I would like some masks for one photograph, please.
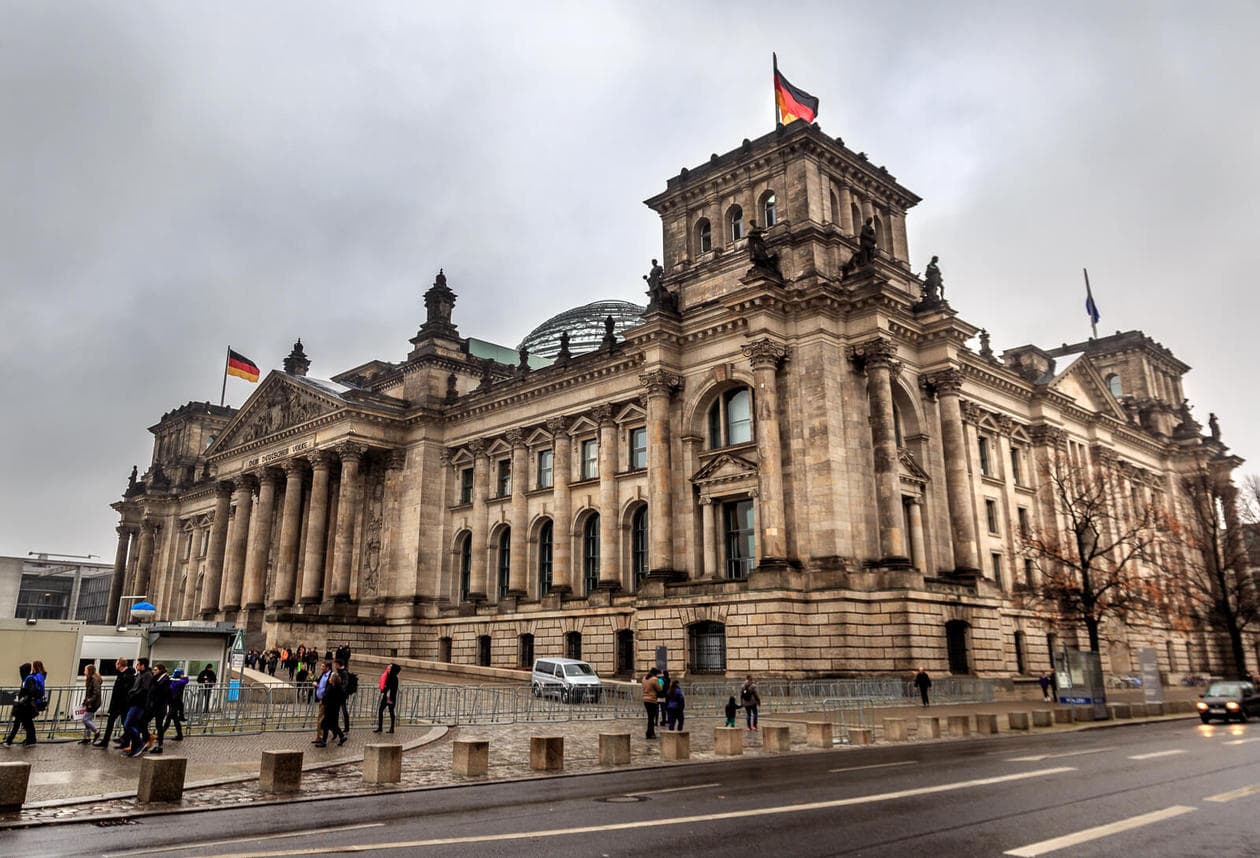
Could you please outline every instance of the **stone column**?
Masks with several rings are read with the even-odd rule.
[[[337,514],[337,527],[335,539],[333,583],[331,597],[334,602],[349,602],[354,553],[354,534],[362,497],[362,481],[359,467],[366,449],[359,444],[345,443],[335,448],[341,460],[341,478]]]
[[[238,610],[241,606],[253,497],[253,490],[257,481],[251,475],[245,475],[238,481],[234,497],[236,506],[235,519],[232,529],[228,558],[227,580],[224,589],[222,609],[225,613]]]
[[[275,582],[270,604],[271,608],[283,608],[293,606],[296,596],[297,557],[301,531],[302,491],[304,466],[301,459],[289,459],[283,463],[286,479],[280,526],[279,549]]]
[[[941,433],[952,541],[956,571],[972,575],[979,571],[976,531],[967,466],[968,453],[962,419],[960,397],[962,375],[958,370],[950,369],[931,374],[926,380],[934,389],[938,399]]]
[[[110,593],[107,605],[107,624],[114,625],[118,622],[118,614],[119,602],[126,593],[124,592],[127,563],[133,537],[134,529],[120,524],[116,529],[119,538],[117,544],[115,561],[111,581]]]
[[[133,593],[128,595],[145,596],[147,600],[151,601],[155,600],[155,594],[149,593],[154,550],[155,534],[157,527],[156,522],[146,516],[142,519],[139,538],[138,559]]]
[[[488,550],[488,510],[487,501],[489,486],[489,464],[486,441],[479,439],[469,442],[468,447],[474,458],[474,469],[472,499],[471,561],[469,602],[486,602],[490,594],[496,593],[494,571],[489,568],[487,556]]]
[[[382,511],[383,520],[380,553],[380,561],[383,567],[383,587],[378,596],[378,601],[412,603],[417,593],[417,582],[415,564],[404,571],[404,565],[400,559],[400,542],[403,538],[401,516],[403,489],[400,485],[408,453],[403,449],[393,449],[387,454],[384,486],[383,490],[384,496]]]
[[[528,508],[526,493],[528,486],[529,464],[529,450],[526,444],[524,431],[512,430],[505,435],[512,448],[511,461],[511,523],[509,585],[508,596],[520,599],[527,597],[528,577],[528,552],[527,548]]]
[[[847,235],[853,235],[857,233],[852,218],[852,195],[848,185],[840,185],[838,191],[838,202],[840,209],[838,213],[840,225],[843,233]]]
[[[924,573],[928,572],[922,514],[922,497],[914,497],[911,501],[909,509],[910,527],[910,541],[912,548],[913,564],[919,571]]]
[[[248,545],[244,587],[244,607],[248,609],[260,609],[264,607],[268,560],[271,549],[271,541],[277,471],[271,468],[264,468],[258,473],[259,493],[257,516],[253,536]]]
[[[324,572],[327,534],[331,454],[326,451],[317,451],[308,457],[312,470],[312,484],[307,516],[307,531],[305,555],[303,559],[301,582],[301,603],[305,605],[320,603]]]
[[[760,566],[781,567],[786,566],[786,521],[782,473],[782,451],[778,417],[777,368],[788,352],[785,347],[766,338],[745,345],[742,350],[753,366],[756,418],[755,427],[759,464],[759,497],[758,512]]]
[[[648,502],[648,574],[671,579],[675,577],[673,549],[673,514],[671,478],[670,400],[682,383],[681,377],[669,371],[658,369],[640,375],[640,382],[646,389],[647,406],[648,476],[649,495]]]
[[[896,346],[887,340],[880,339],[860,345],[857,349],[865,364],[874,460],[877,514],[880,534],[880,561],[882,565],[907,568],[910,563],[906,553],[903,513],[899,488],[899,466],[892,392],[892,373],[898,366],[895,360]]]
[[[710,498],[702,498],[700,502],[701,506],[702,518],[703,568],[699,577],[705,579],[714,579],[722,577],[718,568],[717,539],[715,516],[715,510],[716,502]]]
[[[565,417],[556,417],[547,421],[547,428],[553,437],[553,501],[554,505],[553,530],[553,571],[551,593],[568,594],[572,589],[572,538],[570,529],[572,516],[570,487],[571,477],[571,439],[568,433],[569,419]]]
[[[207,567],[203,578],[201,592],[201,612],[204,617],[218,612],[220,601],[220,591],[223,574],[231,496],[233,484],[225,481],[217,483],[215,491],[215,507],[208,550]]]
[[[617,450],[617,428],[614,420],[611,406],[601,405],[592,410],[592,414],[599,427],[599,461],[600,553],[599,588],[607,590],[621,590],[618,508],[618,497],[616,480]]]

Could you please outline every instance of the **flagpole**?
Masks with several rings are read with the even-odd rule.
[[[778,77],[777,66],[777,53],[772,51],[772,68],[773,72],[772,83],[772,107],[774,114],[774,128],[778,129],[780,121],[777,98]]]
[[[1087,269],[1083,268],[1084,279],[1087,289],[1087,297],[1089,298],[1091,306],[1097,306],[1093,304],[1092,294]],[[1098,339],[1097,327],[1093,311],[1090,315],[1091,321],[1091,325],[1092,335],[1094,339]]]
[[[221,407],[225,404],[226,383],[231,351],[229,344],[225,357],[225,364],[223,374],[221,397],[220,405]]]

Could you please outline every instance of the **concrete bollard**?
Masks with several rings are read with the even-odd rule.
[[[401,782],[402,766],[402,744],[366,744],[364,752],[364,760],[362,770],[362,779],[364,783],[380,784],[397,783]]]
[[[600,766],[621,766],[630,764],[631,754],[631,737],[629,733],[600,733],[598,739],[598,749]]]
[[[811,721],[806,723],[806,743],[808,747],[830,749],[834,747],[833,724],[828,721]]]
[[[488,771],[489,745],[489,740],[454,740],[453,745],[453,754],[452,769],[455,775],[470,777],[486,775]]]
[[[1131,719],[1132,715],[1130,704],[1120,703],[1108,705],[1109,715],[1110,719],[1115,720]]]
[[[690,758],[690,740],[688,731],[666,731],[661,734],[662,739],[661,750],[662,758],[668,761],[686,760]]]
[[[533,736],[530,740],[530,768],[535,771],[561,771],[564,767],[564,739],[560,736]]]
[[[1026,731],[1030,729],[1030,720],[1029,713],[1025,712],[1009,712],[1007,716],[1010,730]]]
[[[268,751],[262,752],[259,782],[260,791],[280,794],[298,792],[301,787],[302,771],[304,755],[301,751],[290,750]]]
[[[971,731],[970,724],[970,716],[964,715],[949,715],[947,719],[948,735],[952,737],[965,737],[969,736]]]
[[[137,792],[137,800],[142,803],[161,802],[177,802],[182,799],[187,762],[185,757],[169,756],[171,757],[146,757],[142,759]]]
[[[26,762],[2,762],[0,766],[0,811],[15,811],[20,809],[26,798],[31,768],[31,764]]]
[[[976,728],[977,734],[988,735],[996,735],[998,732],[998,716],[995,714],[979,713],[975,715]]]
[[[882,723],[884,740],[891,742],[903,742],[908,740],[908,732],[906,719],[902,718],[885,718]]]
[[[938,717],[934,716],[919,716],[917,738],[921,740],[926,739],[939,739],[941,735],[940,721]]]
[[[779,725],[769,726],[762,724],[759,729],[762,734],[764,750],[771,752],[786,752],[791,750],[791,742],[790,727],[786,725]]]
[[[1032,719],[1032,723],[1034,727],[1051,727],[1054,723],[1054,712],[1051,710],[1035,710],[1031,713]]]
[[[1090,722],[1095,720],[1095,715],[1093,705],[1079,705],[1072,707],[1072,719],[1076,722]]]
[[[1057,707],[1053,710],[1054,716],[1054,722],[1057,724],[1069,724],[1073,722],[1072,709],[1068,707]]]
[[[743,739],[744,731],[739,728],[716,727],[714,731],[714,754],[722,756],[742,755],[744,746]]]
[[[871,728],[849,728],[848,733],[850,744],[857,746],[868,746],[873,744],[873,737]]]

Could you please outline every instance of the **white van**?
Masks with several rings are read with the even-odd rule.
[[[531,690],[535,697],[557,697],[564,702],[598,702],[602,695],[601,681],[592,667],[584,661],[567,658],[544,658],[535,661],[531,677]]]

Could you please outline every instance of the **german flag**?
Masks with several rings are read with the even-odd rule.
[[[819,105],[819,99],[791,84],[777,69],[777,56],[774,56],[774,86],[779,124],[786,125],[798,119],[811,123],[815,119]]]
[[[227,364],[227,374],[255,383],[259,380],[260,370],[254,362],[241,354],[229,348]]]

